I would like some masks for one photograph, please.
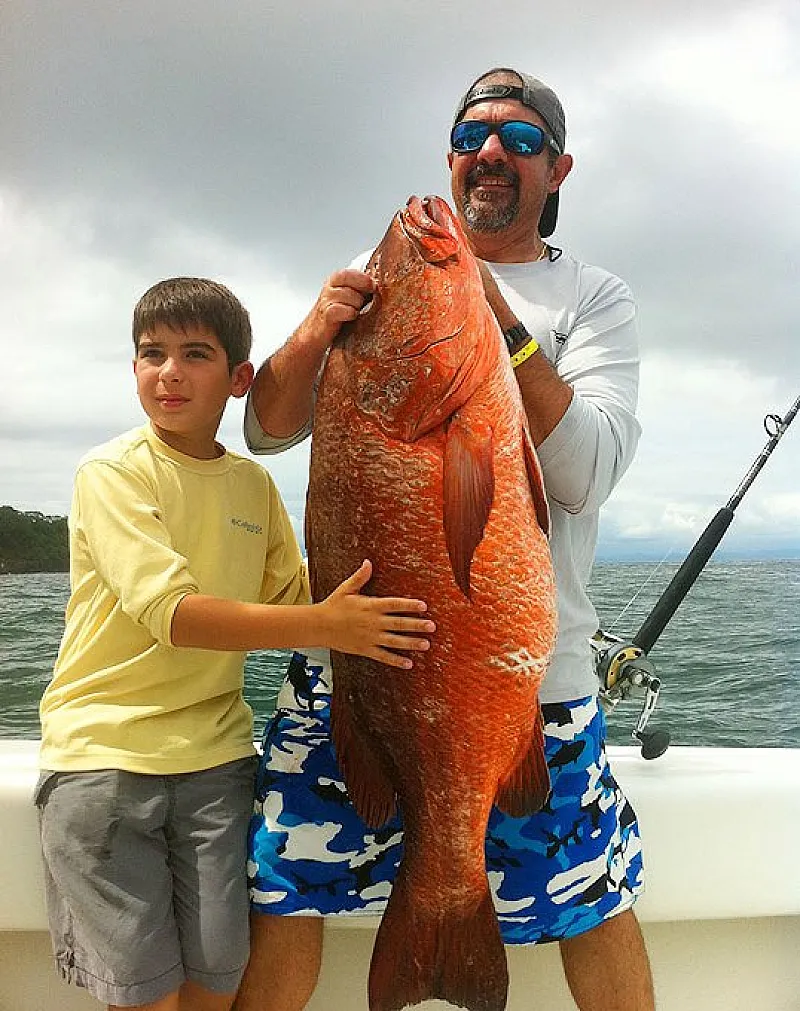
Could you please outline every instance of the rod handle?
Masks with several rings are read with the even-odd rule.
[[[726,506],[716,513],[664,591],[651,612],[639,630],[633,637],[632,642],[641,648],[645,654],[649,652],[700,574],[730,525],[734,516],[733,510]]]

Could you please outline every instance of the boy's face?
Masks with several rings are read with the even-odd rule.
[[[249,362],[240,363],[230,372],[225,351],[215,334],[204,327],[194,325],[178,330],[159,323],[153,331],[141,335],[134,365],[139,399],[158,436],[174,449],[196,458],[213,458],[221,453],[214,438],[229,396],[242,397],[247,393],[253,378],[253,365]]]

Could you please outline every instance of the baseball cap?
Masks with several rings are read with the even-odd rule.
[[[462,119],[466,110],[473,105],[483,101],[510,99],[519,101],[536,112],[542,118],[558,148],[560,153],[564,152],[566,138],[565,115],[560,101],[553,90],[536,78],[511,68],[499,67],[483,73],[472,83],[459,102],[453,121],[453,126]],[[555,229],[558,211],[559,190],[548,196],[539,221],[539,235],[547,238]],[[500,72],[514,74],[522,83],[518,86],[502,83],[482,83],[487,77]]]

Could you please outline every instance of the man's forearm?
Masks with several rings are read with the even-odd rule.
[[[538,447],[555,428],[564,416],[572,400],[574,393],[573,389],[559,377],[555,369],[542,352],[538,351],[515,369],[515,373],[521,393],[534,446]]]
[[[288,341],[264,362],[256,375],[250,395],[257,418],[262,429],[274,438],[283,438],[291,436],[304,426],[310,417],[313,403],[313,387],[326,353],[326,345],[310,339],[303,324]]]
[[[532,438],[535,446],[539,446],[554,429],[566,413],[573,396],[573,389],[562,380],[550,362],[540,350],[517,366],[515,373],[520,388]],[[487,300],[503,333],[519,325],[519,321],[503,297],[487,265],[479,260],[479,266]]]
[[[311,311],[285,344],[266,361],[257,374],[251,393],[251,402],[261,427],[268,435],[281,439],[294,435],[308,423],[313,406],[314,384],[328,349],[343,324],[356,318],[365,301],[376,290],[372,277],[361,271],[349,268],[336,272],[327,279]]]

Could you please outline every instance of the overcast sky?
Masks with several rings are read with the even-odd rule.
[[[795,1],[674,0],[669,4],[622,0],[601,4],[411,0],[282,2],[0,0],[0,339],[3,354],[0,425],[0,504],[55,514],[67,513],[75,463],[88,448],[140,422],[131,369],[130,318],[135,300],[157,279],[182,274],[210,276],[229,284],[249,309],[254,325],[256,363],[280,344],[308,310],[325,276],[380,239],[392,214],[412,193],[449,195],[445,147],[453,110],[467,83],[493,65],[512,65],[545,79],[562,97],[575,168],[565,184],[555,243],[624,277],[637,296],[643,365],[640,415],[644,430],[637,459],[604,511],[600,553],[682,557],[719,506],[726,502],[768,439],[761,422],[767,413],[785,414],[800,392],[800,129],[800,7]],[[738,511],[724,548],[800,553],[800,420],[787,433]],[[308,460],[306,447],[265,460],[300,527]],[[241,402],[233,402],[222,428],[223,441],[242,453]]]

